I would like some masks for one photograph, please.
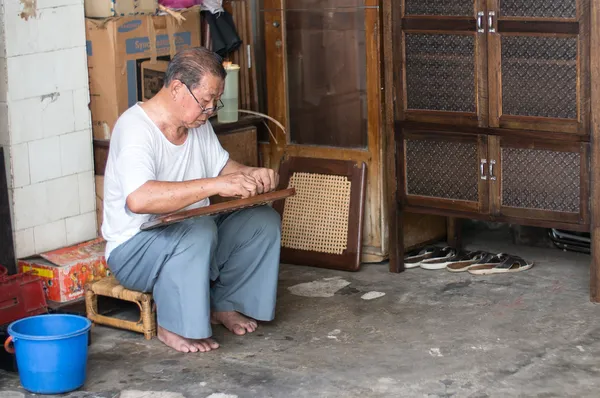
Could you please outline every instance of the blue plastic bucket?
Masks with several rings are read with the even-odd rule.
[[[29,317],[11,323],[8,328],[9,338],[5,347],[9,348],[10,339],[13,343],[21,384],[26,390],[39,394],[59,394],[75,390],[83,386],[86,378],[88,349],[88,332],[92,324],[86,317],[64,314],[49,314]]]

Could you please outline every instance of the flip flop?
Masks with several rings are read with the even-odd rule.
[[[533,267],[533,263],[526,262],[523,258],[503,253],[500,253],[488,259],[487,258],[470,267],[467,271],[474,275],[486,275],[504,273],[510,273],[524,271]]]
[[[478,263],[485,258],[489,256],[494,256],[489,253],[484,251],[473,251],[471,252],[462,252],[458,254],[453,258],[449,259],[446,265],[446,269],[450,272],[463,272],[467,270],[471,267]]]
[[[419,267],[420,263],[422,260],[430,258],[438,248],[433,246],[415,250],[408,253],[404,256],[405,269],[407,269]]]
[[[431,270],[436,270],[445,268],[448,261],[457,255],[457,250],[448,246],[443,248],[438,248],[430,258],[422,260],[419,266],[424,269]]]

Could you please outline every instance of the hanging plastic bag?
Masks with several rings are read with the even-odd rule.
[[[201,9],[204,10],[209,11],[214,14],[219,13],[225,11],[222,7],[222,0],[202,0],[201,3]]]

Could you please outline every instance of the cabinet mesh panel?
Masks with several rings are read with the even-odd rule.
[[[563,0],[504,0],[500,0],[500,15],[506,17],[528,17],[551,18],[576,18],[577,14],[577,0],[571,0],[567,1]]]
[[[406,0],[405,5],[405,15],[428,15],[451,16],[471,16],[474,14],[473,5],[473,0],[448,0],[444,1],[436,0]]]
[[[551,117],[556,118],[577,119],[577,38],[521,36],[504,36],[502,40],[502,89],[503,113],[510,115]]]
[[[408,109],[465,112],[476,113],[475,93],[475,45],[473,36],[453,35],[406,34],[406,73]]]
[[[477,145],[473,143],[456,142],[452,141],[408,139],[406,143],[407,194],[441,198],[472,201],[478,201],[478,191],[479,165]]]
[[[351,183],[346,176],[325,175],[299,172],[295,172],[290,179],[289,186],[296,188],[296,195],[286,199],[282,220],[282,246],[288,248],[341,255],[346,249],[347,245],[349,210],[351,193]]]
[[[575,213],[580,212],[580,154],[571,152],[559,152],[546,150],[502,148],[502,206],[546,210]]]

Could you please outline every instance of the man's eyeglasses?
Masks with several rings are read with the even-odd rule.
[[[224,108],[224,106],[223,102],[219,99],[217,105],[217,106],[210,108],[206,108],[202,105],[200,103],[191,90],[187,84],[183,83],[186,87],[191,95],[197,103],[202,110],[202,113],[206,114],[210,114],[218,111],[223,108]]]

